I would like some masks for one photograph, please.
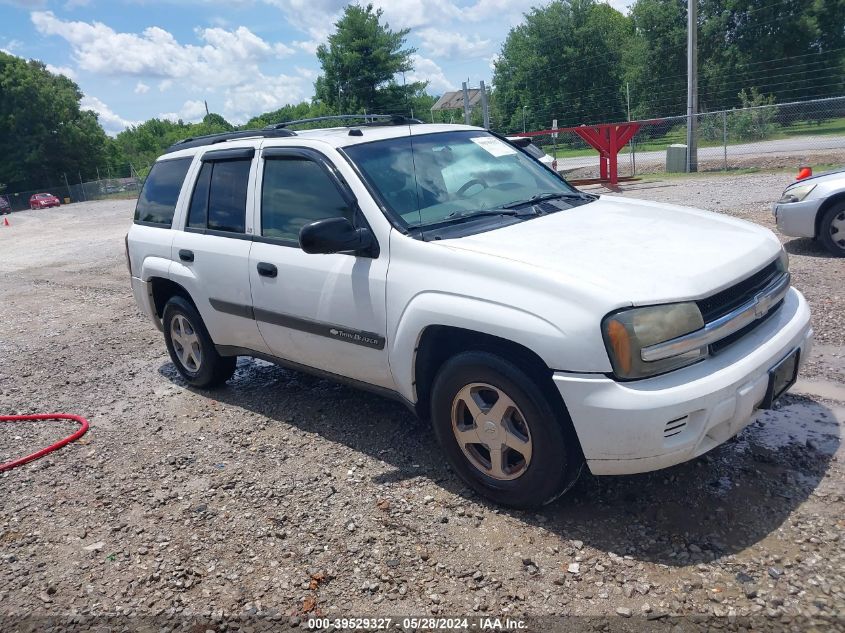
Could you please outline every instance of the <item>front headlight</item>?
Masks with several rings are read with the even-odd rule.
[[[609,357],[616,376],[623,379],[641,378],[667,372],[693,363],[705,357],[707,353],[706,347],[681,355],[657,361],[648,362],[643,360],[641,354],[642,349],[695,331],[704,327],[704,322],[700,311],[696,303],[688,303],[670,304],[628,309],[608,315],[602,322],[602,330]]]
[[[793,203],[803,201],[812,191],[816,186],[816,184],[801,184],[803,185],[792,186],[785,190],[781,199],[777,202],[780,204]]]

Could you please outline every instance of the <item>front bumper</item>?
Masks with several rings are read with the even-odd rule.
[[[795,237],[815,237],[816,221],[818,210],[824,200],[820,199],[806,199],[802,201],[784,204],[774,203],[773,212],[779,231],[785,235]]]
[[[603,375],[556,372],[554,381],[567,407],[591,472],[597,475],[630,474],[657,470],[695,458],[726,441],[756,419],[758,408],[766,393],[769,369],[798,347],[802,364],[809,355],[812,345],[809,307],[800,292],[792,288],[788,292],[781,307],[761,325],[719,354],[692,366],[650,379],[628,382],[618,382]]]

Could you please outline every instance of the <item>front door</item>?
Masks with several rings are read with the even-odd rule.
[[[324,157],[314,150],[291,148],[269,148],[264,150],[259,167],[258,224],[250,255],[249,269],[254,315],[261,333],[273,355],[297,363],[379,386],[392,387],[387,358],[385,299],[387,256],[368,257],[345,253],[316,255],[303,252],[298,245],[299,230],[306,224],[324,218],[347,217],[359,226],[362,222],[351,195],[339,181]]]

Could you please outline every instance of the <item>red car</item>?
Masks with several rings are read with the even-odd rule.
[[[52,207],[57,207],[61,205],[59,198],[49,193],[38,193],[31,196],[29,201],[30,209],[40,209]]]

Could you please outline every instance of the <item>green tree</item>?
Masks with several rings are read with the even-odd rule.
[[[81,92],[76,84],[67,77],[50,73],[42,62],[24,59],[0,52],[0,182],[6,183],[11,191],[20,191],[32,188],[58,186],[62,181],[62,173],[77,175],[81,173],[84,178],[94,177],[98,168],[106,165],[108,140],[94,113],[80,109]]]
[[[130,127],[118,134],[114,142],[115,152],[123,158],[123,164],[131,163],[137,171],[141,171],[150,166],[162,152],[175,142],[186,138],[231,131],[236,128],[219,114],[209,113],[198,123],[186,123],[181,120],[174,122],[169,120],[151,119],[138,125]]]
[[[560,126],[625,119],[626,113],[624,82],[623,55],[632,37],[631,24],[628,18],[608,5],[594,0],[556,0],[542,8],[536,8],[526,14],[524,23],[510,30],[494,68],[496,118],[507,131],[521,130],[524,111],[528,128],[547,128],[556,117]]]
[[[784,0],[775,3],[770,0],[700,0],[699,32],[700,104],[702,110],[712,110],[741,105],[740,92],[755,88],[761,93],[773,95],[777,102],[795,101],[842,94],[845,89],[845,27],[845,0]]]
[[[322,44],[316,52],[324,73],[315,82],[315,99],[337,113],[407,113],[410,99],[425,88],[426,83],[397,81],[397,76],[413,70],[411,57],[416,49],[404,47],[409,29],[392,31],[387,23],[381,24],[382,9],[374,10],[372,4],[364,6],[348,5],[336,25],[336,30],[328,39],[328,45]]]
[[[686,108],[687,70],[686,44],[687,40],[687,6],[685,0],[638,0],[631,8],[630,14],[633,30],[633,37],[624,57],[625,69],[625,80],[629,83],[632,108],[632,118],[636,119],[683,114]]]

